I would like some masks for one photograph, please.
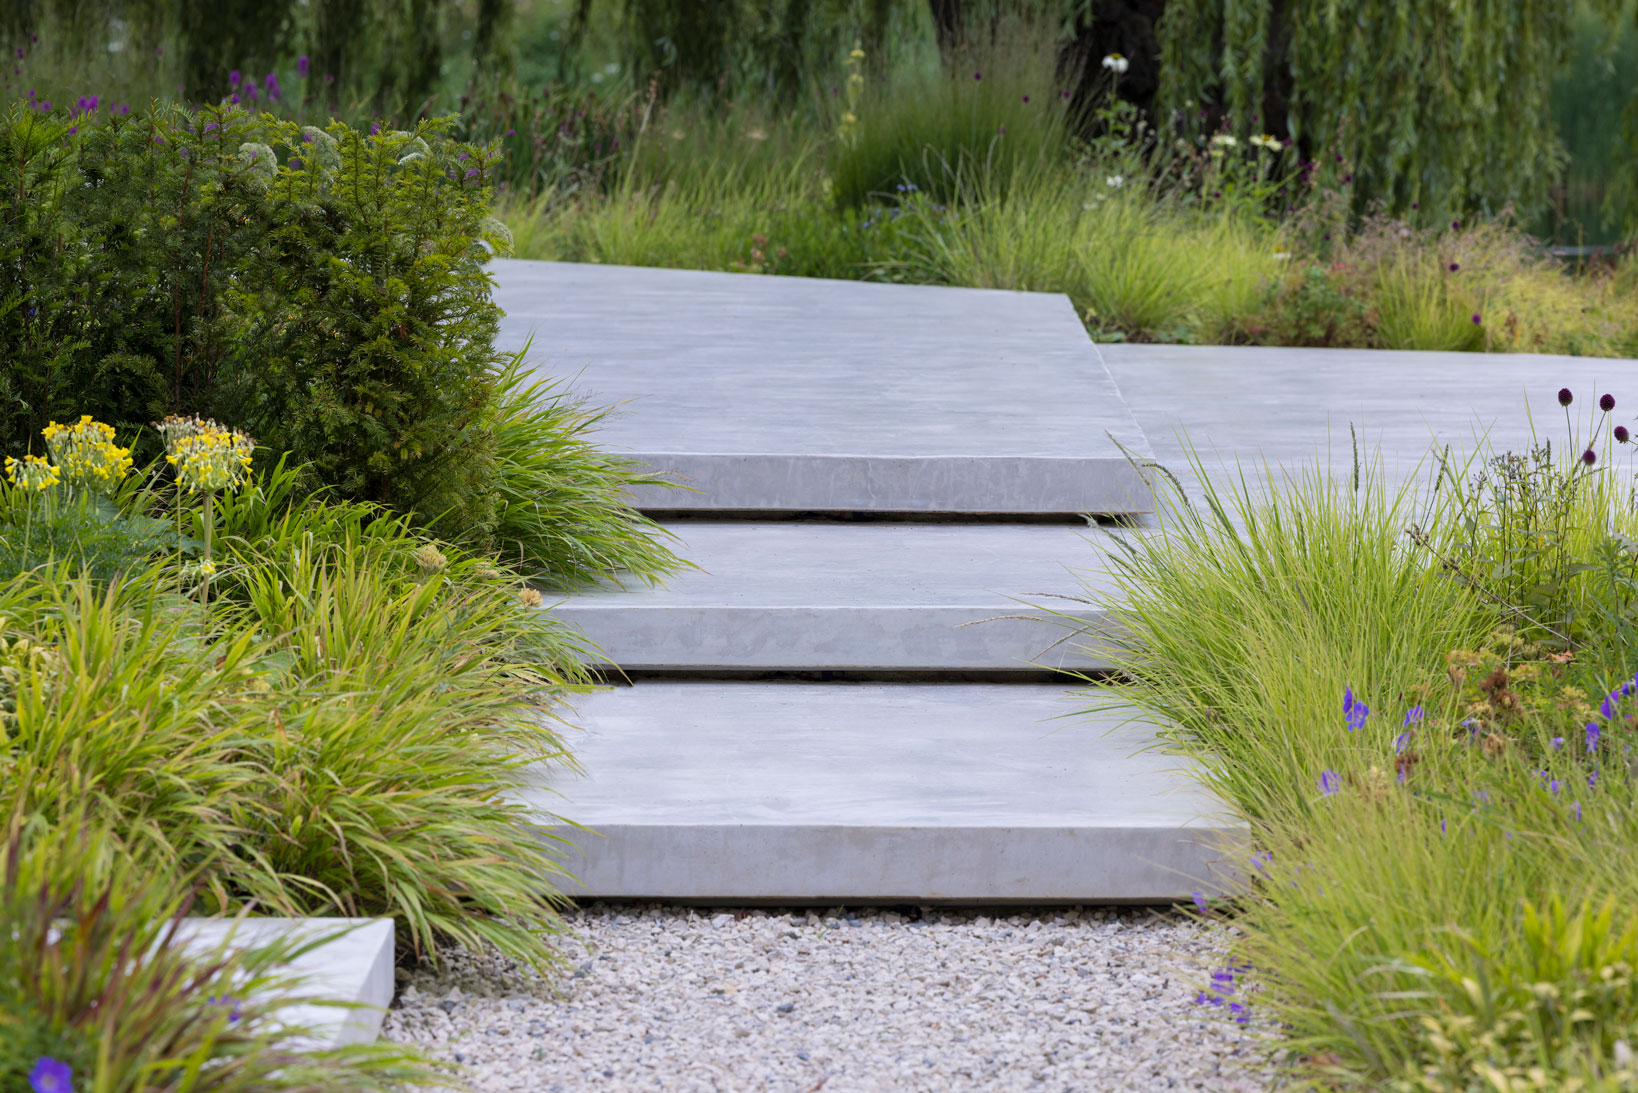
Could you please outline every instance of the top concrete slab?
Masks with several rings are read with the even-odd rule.
[[[577,393],[598,404],[621,404],[625,412],[605,422],[598,441],[675,476],[698,492],[652,489],[637,498],[648,509],[993,513],[1136,513],[1150,510],[1150,496],[1119,446],[1145,456],[1149,449],[1066,297],[1058,295],[498,259],[495,298],[506,313],[498,345],[517,350],[533,334],[529,361],[541,375],[570,378]]]
[[[1380,454],[1382,473],[1389,482],[1403,483],[1428,470],[1425,462],[1435,444],[1450,444],[1455,455],[1473,451],[1483,434],[1498,451],[1522,451],[1532,443],[1532,416],[1536,435],[1558,446],[1566,442],[1564,413],[1555,400],[1558,389],[1569,386],[1575,397],[1570,416],[1585,440],[1599,395],[1608,392],[1618,399],[1614,420],[1630,423],[1638,409],[1638,361],[1525,354],[1486,354],[1288,348],[1104,345],[1098,349],[1163,466],[1185,475],[1184,436],[1199,450],[1209,473],[1237,457],[1253,481],[1262,479],[1264,458],[1275,472],[1328,463],[1336,476],[1352,474],[1350,423],[1356,428],[1362,454]]]

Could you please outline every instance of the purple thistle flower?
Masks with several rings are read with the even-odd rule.
[[[48,1056],[42,1056],[37,1060],[28,1077],[32,1093],[72,1093],[72,1069],[69,1064]]]
[[[1204,894],[1198,891],[1191,892],[1191,897],[1194,904],[1201,913],[1206,913],[1209,909],[1209,903]]]
[[[1596,452],[1590,447],[1581,454],[1581,460],[1585,465],[1590,466],[1594,465],[1597,459]]]
[[[1320,775],[1318,783],[1321,794],[1328,797],[1334,795],[1340,791],[1341,782],[1340,777],[1335,771],[1327,769]]]
[[[300,55],[296,60],[296,68],[298,77],[304,78],[309,75],[310,61],[308,55]]]
[[[1564,407],[1570,406],[1573,401],[1573,395],[1568,387],[1559,389],[1557,397],[1559,404]]]
[[[1613,410],[1616,404],[1614,397],[1610,393],[1605,393],[1600,397],[1599,404],[1601,410],[1607,413]]]
[[[1586,726],[1586,749],[1589,753],[1595,750],[1599,742],[1601,731],[1599,727],[1596,723],[1588,723]]]
[[[1410,207],[1413,210],[1419,210],[1419,202],[1413,202]]]

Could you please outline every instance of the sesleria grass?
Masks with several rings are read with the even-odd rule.
[[[1241,938],[1234,957],[1256,987],[1239,997],[1290,1052],[1296,1088],[1423,1090],[1615,1090],[1634,1082],[1632,1029],[1638,1026],[1638,815],[1632,747],[1638,744],[1638,652],[1627,636],[1638,608],[1623,561],[1598,563],[1602,551],[1631,542],[1634,514],[1627,469],[1595,470],[1578,457],[1589,440],[1609,467],[1612,418],[1597,409],[1548,454],[1539,447],[1540,488],[1518,485],[1519,465],[1483,447],[1460,466],[1429,459],[1423,484],[1388,485],[1376,460],[1340,477],[1317,465],[1282,476],[1215,475],[1191,453],[1192,491],[1163,478],[1163,526],[1131,537],[1115,565],[1117,665],[1130,680],[1118,696],[1172,726],[1170,741],[1199,760],[1203,778],[1249,821],[1256,850],[1229,905]]]
[[[208,621],[185,606],[170,559],[103,588],[49,569],[20,575],[0,586],[0,757],[5,803],[49,823],[80,807],[120,833],[119,853],[201,872],[208,910],[230,910],[248,898],[272,913],[394,915],[411,950],[430,955],[438,938],[473,948],[488,945],[537,968],[551,965],[560,868],[534,820],[507,796],[532,764],[569,762],[549,703],[582,678],[583,643],[525,599],[520,575],[450,546],[429,544],[399,519],[362,504],[291,504],[289,476],[280,471],[221,505],[217,599]]]

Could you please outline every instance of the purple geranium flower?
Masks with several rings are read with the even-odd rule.
[[[1586,727],[1586,747],[1588,752],[1592,752],[1596,749],[1602,732],[1596,723],[1588,723]]]
[[[1413,735],[1412,731],[1407,730],[1398,735],[1394,742],[1394,749],[1396,754],[1402,754],[1411,741]]]
[[[1328,769],[1321,774],[1318,781],[1320,792],[1325,796],[1332,796],[1339,792],[1341,783],[1340,776],[1333,770]]]
[[[1410,708],[1406,713],[1401,727],[1408,727],[1421,721],[1424,715],[1424,707],[1418,704]]]
[[[69,1064],[48,1056],[42,1056],[37,1060],[28,1077],[32,1093],[72,1093],[72,1069]]]
[[[1556,736],[1550,741],[1550,745],[1554,750],[1558,750],[1562,748],[1564,744],[1564,737],[1560,736]]]

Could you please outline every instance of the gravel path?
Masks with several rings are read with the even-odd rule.
[[[1079,1092],[1162,1089],[1264,1090],[1272,1079],[1249,1030],[1194,1002],[1197,990],[1223,962],[1227,934],[1176,915],[1137,911],[1057,911],[994,917],[969,911],[811,913],[592,905],[568,916],[577,936],[566,948],[578,969],[557,988],[496,959],[451,954],[444,970],[410,972],[383,1030],[386,1039],[420,1042],[461,1067],[475,1090],[575,1093],[582,1090],[851,1091],[1068,1090]]]

